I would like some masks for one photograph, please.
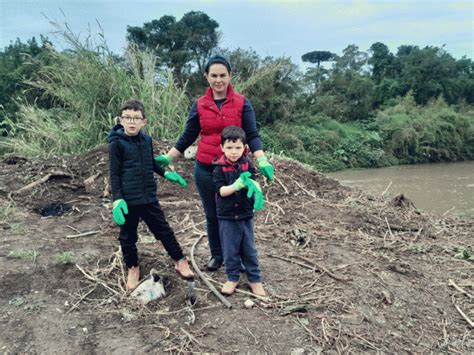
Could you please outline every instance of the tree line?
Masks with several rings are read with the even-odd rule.
[[[316,49],[302,55],[302,60],[313,65],[304,72],[288,58],[262,57],[251,49],[228,49],[219,47],[219,24],[205,13],[192,11],[178,20],[172,16],[165,16],[139,26],[127,26],[127,49],[123,55],[118,55],[108,50],[105,40],[97,45],[90,42],[83,43],[66,28],[62,33],[70,48],[58,52],[47,38],[41,36],[39,44],[34,37],[24,43],[18,39],[0,52],[0,125],[3,137],[0,146],[5,151],[19,150],[17,138],[28,134],[30,138],[36,121],[42,121],[42,128],[51,126],[44,120],[60,120],[64,125],[70,115],[87,116],[84,111],[93,110],[102,124],[95,127],[101,134],[76,146],[86,150],[100,143],[110,121],[110,111],[115,103],[132,96],[156,101],[150,102],[153,114],[169,115],[174,124],[183,125],[189,104],[204,91],[206,84],[202,74],[205,62],[212,53],[219,53],[228,57],[233,66],[234,83],[253,103],[262,137],[267,149],[279,154],[284,154],[310,164],[322,170],[333,170],[351,167],[366,167],[396,164],[474,159],[474,62],[466,57],[457,60],[442,47],[403,45],[393,54],[384,43],[376,42],[364,52],[354,44],[348,45],[340,55],[321,49]],[[166,131],[155,132],[172,140],[180,132],[180,127]],[[103,91],[103,82],[110,82],[117,92]],[[161,102],[150,94],[160,92],[165,96]],[[28,151],[40,154],[40,149]],[[73,124],[74,129],[85,129]],[[71,148],[64,153],[76,151]]]

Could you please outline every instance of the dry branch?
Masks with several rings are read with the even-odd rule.
[[[454,287],[455,289],[464,294],[469,298],[472,299],[474,298],[474,296],[469,293],[456,284],[453,280],[449,279],[448,281],[450,285]]]
[[[29,184],[28,184],[14,192],[14,194],[19,194],[24,192],[30,190],[36,186],[46,182],[47,181],[51,178],[54,177],[73,177],[69,174],[64,172],[58,171],[54,171],[37,180]]]
[[[221,294],[216,289],[207,279],[197,265],[194,258],[194,251],[197,244],[201,241],[204,236],[204,235],[201,234],[200,236],[192,246],[190,252],[190,257],[191,263],[193,267],[198,275],[209,288],[213,293],[226,307],[230,309],[233,305]]]
[[[82,237],[93,235],[99,233],[99,231],[88,231],[90,232],[86,232],[74,235],[66,235],[66,239],[72,239]]]

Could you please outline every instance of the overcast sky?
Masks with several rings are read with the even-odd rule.
[[[253,49],[262,56],[289,56],[296,64],[301,64],[301,55],[313,50],[327,50],[342,55],[342,50],[350,44],[356,44],[360,50],[366,51],[372,43],[379,41],[387,44],[393,53],[402,44],[441,46],[445,45],[445,49],[457,59],[464,55],[474,59],[474,1],[469,1],[427,0],[373,1],[322,1],[296,0],[276,1],[270,0],[250,1],[223,0],[217,1],[175,1],[65,0],[61,1],[47,0],[0,0],[0,48],[2,49],[17,37],[23,40],[42,34],[54,39],[54,28],[42,14],[59,23],[68,23],[74,33],[87,34],[89,25],[93,34],[100,31],[96,20],[101,24],[109,46],[115,53],[121,53],[125,46],[126,26],[138,26],[164,15],[173,15],[178,20],[188,11],[203,11],[219,23],[219,30],[222,34],[221,47]]]

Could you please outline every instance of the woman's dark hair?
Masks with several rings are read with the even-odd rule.
[[[120,109],[120,117],[124,110],[130,110],[139,111],[141,112],[143,117],[146,118],[145,113],[144,106],[142,102],[138,100],[130,99],[132,100],[128,100],[123,103]]]
[[[227,69],[230,74],[231,72],[231,66],[228,60],[224,57],[220,55],[213,55],[208,61],[205,67],[205,73],[208,74],[210,66],[214,64],[223,64]]]
[[[223,129],[223,130],[221,134],[221,142],[222,146],[227,141],[237,142],[235,141],[240,140],[245,146],[246,142],[246,136],[245,131],[241,128],[237,126],[228,126]]]

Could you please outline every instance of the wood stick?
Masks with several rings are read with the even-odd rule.
[[[328,269],[301,256],[297,256],[303,259],[306,261],[311,263],[312,265],[305,264],[294,260],[295,259],[290,259],[271,254],[268,254],[268,256],[283,260],[288,262],[293,263],[306,268],[310,269],[314,271],[317,269],[326,273],[331,277],[338,281],[342,281],[345,282],[353,280],[350,278],[343,278],[336,275],[330,271]]]
[[[91,281],[95,282],[102,285],[105,288],[113,293],[118,296],[120,296],[120,293],[117,291],[108,286],[105,282],[96,277],[94,277],[88,274],[77,264],[74,265],[83,273],[85,277]]]
[[[71,177],[71,175],[64,172],[58,171],[54,171],[37,180],[29,184],[28,184],[14,192],[14,194],[18,194],[24,192],[33,188],[36,186],[41,184],[49,180],[50,178],[55,177],[60,177],[64,176],[67,177]]]
[[[194,258],[194,250],[197,244],[201,241],[204,236],[202,233],[200,236],[192,246],[190,252],[190,260],[193,267],[198,275],[206,285],[221,302],[228,308],[232,308],[232,304],[214,287],[204,275],[197,265]]]
[[[66,235],[66,239],[70,239],[82,237],[93,235],[98,233],[100,231],[88,231],[90,232],[86,232],[74,235]]]
[[[193,335],[185,330],[181,327],[180,326],[180,330],[191,340],[197,344],[202,347],[205,347],[202,343],[197,340]]]
[[[320,341],[320,339],[314,335],[308,327],[304,324],[303,323],[298,317],[297,319],[299,320],[295,321],[295,322],[304,328],[310,336],[312,338],[317,342],[319,343]]]
[[[392,182],[391,180],[385,190],[381,193],[381,196],[383,196],[387,193],[390,188],[392,184]]]
[[[455,289],[464,294],[469,298],[472,299],[474,298],[474,296],[469,293],[456,284],[452,279],[449,279],[448,281],[450,285],[454,287]]]
[[[474,322],[468,318],[466,314],[455,304],[453,302],[453,306],[454,305],[456,309],[460,314],[468,323],[473,329],[474,327]]]
[[[275,176],[274,175],[274,180],[280,184],[284,190],[287,195],[289,193],[288,190],[279,179]]]

